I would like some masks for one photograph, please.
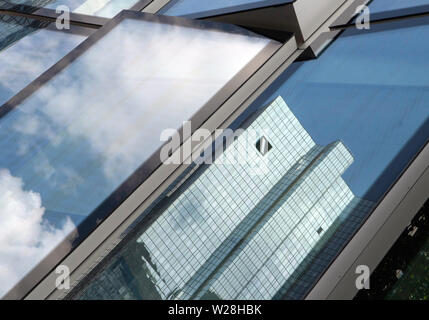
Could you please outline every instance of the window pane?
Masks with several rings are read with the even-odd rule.
[[[194,23],[181,20],[181,24],[165,23],[168,18],[132,13],[145,19],[124,19],[110,31],[34,93],[0,119],[0,207],[7,209],[0,211],[1,242],[10,254],[0,258],[1,269],[7,271],[7,277],[0,277],[2,294],[7,290],[75,227],[97,208],[103,210],[101,218],[111,213],[141,182],[139,176],[133,177],[134,186],[118,189],[163,143],[159,138],[164,129],[178,129],[195,114],[232,79],[250,63],[260,64],[260,53],[278,48],[279,44],[234,27],[230,30],[216,28],[210,23]],[[79,237],[85,236],[85,230],[79,229]],[[104,202],[112,193],[118,191],[108,201]],[[108,203],[109,207],[100,207],[100,203]],[[98,216],[89,221],[99,222]]]
[[[101,16],[102,17],[111,18],[124,9],[129,9],[140,0],[53,0],[55,1],[47,0],[9,0],[8,3],[4,3],[0,2],[0,6],[11,6],[17,4],[54,9],[61,5],[67,6],[71,12],[89,15]]]
[[[429,0],[373,0],[370,5],[371,12],[374,13],[378,13],[386,11],[405,9],[413,7],[423,6],[425,5],[429,5]]]
[[[370,31],[347,30],[316,60],[299,63],[283,74],[259,100],[256,105],[262,105],[278,96],[282,96],[298,119],[317,143],[323,145],[339,139],[348,149],[353,157],[353,162],[341,176],[356,199],[362,199],[366,203],[348,211],[344,210],[328,231],[325,240],[304,261],[302,268],[303,275],[297,271],[295,281],[293,276],[284,286],[277,297],[285,296],[292,299],[303,298],[321,273],[336,256],[369,214],[372,208],[384,195],[420,149],[424,146],[429,137],[429,76],[426,71],[428,64],[427,55],[428,43],[422,44],[420,40],[429,32],[428,18],[376,25],[372,25]],[[409,59],[409,52],[413,52],[413,59]]]
[[[211,11],[215,11],[221,9],[225,9],[238,10],[242,8],[255,7],[274,4],[291,2],[293,1],[281,0],[214,0],[210,1],[190,0],[173,0],[158,13],[161,14],[176,16],[180,16],[187,15],[200,12]]]
[[[4,50],[0,52],[0,65],[2,66],[0,70],[0,107],[21,90],[69,52],[87,37],[82,35],[55,31],[44,28],[41,29],[30,26],[39,23],[30,19],[26,19],[27,25],[17,24],[12,21],[0,21],[2,38],[0,42]],[[22,18],[14,17],[15,21]]]
[[[241,136],[216,161],[225,157],[236,148],[243,147],[251,162],[229,165],[222,162],[200,167],[186,182],[176,181],[179,186],[176,193],[174,185],[144,214],[134,236],[126,238],[126,245],[113,252],[104,271],[91,274],[87,287],[73,297],[80,299],[186,299],[190,298],[233,299],[266,299],[277,298],[302,299],[405,168],[429,138],[429,80],[427,55],[429,44],[420,41],[429,31],[429,24],[421,25],[401,22],[372,26],[371,31],[346,30],[317,60],[296,63],[277,79],[246,112],[247,116],[259,115]],[[255,144],[264,137],[273,148],[263,156]],[[153,223],[143,223],[148,216],[159,218]],[[247,139],[253,130],[257,131],[253,138]],[[413,52],[413,59],[409,59],[409,52]]]
[[[48,23],[25,18],[7,15],[0,15],[0,50],[1,50],[29,34],[39,29],[46,27]]]

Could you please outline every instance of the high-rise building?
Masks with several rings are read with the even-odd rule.
[[[144,232],[129,239],[119,254],[114,256],[108,267],[95,276],[78,298],[92,299],[99,298],[108,299],[138,297],[134,293],[137,286],[140,295],[154,291],[163,299],[190,299],[212,297],[223,299],[271,299],[285,286],[310,253],[316,254],[316,245],[323,245],[323,237],[329,229],[335,227],[334,223],[347,218],[352,210],[369,211],[373,203],[355,197],[341,176],[353,161],[352,155],[341,142],[334,142],[327,146],[318,146],[311,138],[282,99],[278,97],[248,127],[210,166],[197,168],[189,179],[194,181],[184,189],[176,189],[159,211],[146,214],[159,216]],[[144,275],[132,273],[127,264],[139,265],[138,269],[146,271]],[[138,283],[134,281],[126,282],[127,278],[148,278],[151,282]],[[264,154],[257,145],[262,138],[269,147]],[[134,255],[137,246],[145,247],[145,255]]]

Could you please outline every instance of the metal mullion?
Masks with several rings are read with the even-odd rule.
[[[129,10],[138,11],[143,11],[148,5],[157,0],[139,0],[137,3],[132,6]],[[125,7],[124,9],[126,9]]]

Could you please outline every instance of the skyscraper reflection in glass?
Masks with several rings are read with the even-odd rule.
[[[342,217],[359,208],[367,210],[372,206],[371,202],[356,198],[340,176],[352,164],[353,156],[339,140],[326,146],[317,145],[295,117],[281,97],[277,97],[226,150],[216,161],[201,173],[196,170],[186,190],[171,194],[168,202],[156,220],[140,234],[129,241],[123,248],[77,297],[83,299],[146,299],[270,299],[283,290],[291,277],[323,240],[326,234]],[[226,160],[237,149],[246,150],[246,161],[230,164]],[[270,146],[261,153],[261,144]]]

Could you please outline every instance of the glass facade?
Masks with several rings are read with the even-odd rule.
[[[67,295],[68,299],[304,299],[429,139],[429,98],[428,51],[429,17],[423,16],[381,21],[367,29],[347,28],[313,60],[295,62],[277,77],[230,125],[232,140],[220,148],[206,149],[203,156],[216,156],[213,164],[192,163],[120,236],[121,242]],[[267,80],[281,59],[288,59],[280,43],[231,24],[214,23],[190,18],[201,13],[219,14],[293,2],[277,0],[256,0],[210,1],[172,0],[155,15],[120,10],[134,6],[139,0],[37,1],[0,0],[0,8],[25,12],[25,17],[0,13],[0,202],[0,296],[4,294],[59,244],[68,241],[69,248],[62,257],[71,252],[126,200],[162,163],[159,154],[164,142],[165,130],[181,130],[188,119],[196,130],[233,98],[245,101],[253,94],[253,82]],[[96,31],[56,30],[52,24],[34,16],[34,6],[54,9],[59,5],[69,6],[75,13],[113,18]],[[373,0],[369,6],[376,19],[422,12],[428,8],[429,1]]]
[[[245,201],[270,180],[268,175],[261,181],[254,177],[242,178],[243,168],[230,179],[226,169],[205,179],[217,166],[206,170],[196,182],[180,188],[181,196],[169,206],[162,202],[159,217],[146,231],[129,241],[130,246],[140,243],[148,253],[141,264],[145,274],[126,273],[127,277],[150,279],[150,288],[157,298],[196,299],[270,299],[302,299],[358,229],[429,137],[429,109],[427,103],[427,76],[422,67],[427,64],[425,45],[418,40],[429,32],[425,18],[375,25],[369,30],[347,30],[316,60],[296,63],[277,79],[255,102],[241,118],[247,117],[280,95],[287,102],[294,119],[298,119],[304,128],[298,136],[304,139],[297,144],[287,143],[296,152],[306,147],[305,136],[311,137],[317,152],[325,152],[326,160],[319,159],[321,167],[333,156],[336,160],[328,166],[337,169],[335,176],[329,176],[314,163],[315,169],[294,186],[304,188],[306,181],[313,181],[305,191],[278,196],[288,184],[288,175],[281,171],[276,174],[278,191],[273,186],[256,198],[252,208]],[[81,290],[75,297],[83,299],[100,298],[135,298],[126,285],[117,285],[113,291],[104,291],[105,279],[111,276],[110,263],[92,277],[86,288]],[[276,139],[288,140],[278,131],[271,135],[263,135],[273,148],[266,155],[282,152],[284,157],[275,166],[277,170],[287,163],[286,157],[294,153]],[[285,133],[288,121],[280,116],[267,120],[271,106],[255,121],[266,121],[266,126],[273,125]],[[317,193],[325,190],[325,202],[321,201],[317,213],[303,209],[301,215],[296,211],[317,198]],[[222,185],[223,180],[237,181],[233,187],[217,192],[213,183]],[[111,263],[130,255],[126,248],[112,255]],[[146,287],[139,284],[132,289],[142,295]],[[337,184],[329,193],[324,189],[329,182]],[[285,206],[270,210],[271,201]],[[315,154],[309,152],[304,163],[311,162]],[[410,49],[415,56],[412,61],[406,57]],[[202,221],[211,223],[210,227],[199,226]],[[177,238],[171,241],[171,235],[178,232]],[[244,210],[243,216],[236,216],[239,210]],[[217,219],[209,220],[213,214]],[[278,109],[273,114],[281,114]]]
[[[344,179],[355,195],[377,202],[380,199],[415,155],[424,145],[429,136],[428,77],[426,69],[429,64],[426,53],[429,49],[429,43],[421,41],[429,31],[428,18],[423,18],[372,25],[370,30],[347,29],[317,60],[296,63],[278,78],[268,90],[259,97],[253,108],[257,109],[279,95],[283,97],[295,115],[318,144],[325,145],[331,141],[339,139],[350,149],[353,154],[355,161],[344,174]],[[409,59],[409,52],[413,52],[413,59]]]
[[[321,243],[324,235],[336,222],[348,216],[353,209],[369,210],[372,204],[353,195],[340,175],[353,163],[352,155],[340,141],[321,147],[314,142],[280,96],[227,148],[225,152],[169,204],[154,223],[131,241],[101,274],[95,278],[79,297],[89,299],[99,298],[110,299],[143,297],[147,291],[162,299],[195,299],[212,297],[222,299],[271,299],[285,286],[307,256]],[[262,136],[273,146],[264,156],[256,147],[255,143]],[[124,267],[129,264],[138,265],[141,271],[137,277],[128,269],[118,276],[116,271],[119,263]],[[141,260],[127,259],[136,246],[145,247],[146,253]],[[126,282],[126,277],[150,279],[144,283]],[[245,154],[237,163],[231,164],[231,160]]]
[[[368,5],[370,17],[370,21],[378,21],[388,19],[393,19],[407,17],[411,17],[417,15],[421,15],[425,13],[429,12],[429,1],[427,0],[373,0]]]
[[[15,8],[20,5],[33,6],[31,7],[41,8],[41,7],[55,10],[58,8],[62,10],[68,8],[71,12],[81,14],[97,16],[108,18],[112,18],[122,10],[125,9],[129,9],[140,0],[0,0],[0,8]]]
[[[173,0],[158,12],[162,14],[174,16],[183,16],[203,12],[210,12],[217,13],[227,11],[235,11],[258,7],[289,3],[293,2],[293,0],[213,0],[209,1],[189,0]]]
[[[86,35],[67,33],[61,32],[47,28],[47,24],[41,27],[34,27],[39,25],[37,21],[29,19],[25,21],[21,18],[8,19],[0,17],[0,24],[2,24],[0,46],[0,50],[2,49],[0,56],[0,64],[2,67],[0,70],[0,107],[21,90],[64,56],[84,40],[86,39]]]
[[[32,195],[37,199],[29,204],[23,199],[15,199],[23,206],[30,206],[31,210],[23,210],[22,220],[29,214],[37,216],[37,220],[29,222],[28,228],[36,229],[33,241],[22,245],[25,249],[29,248],[35,252],[22,267],[26,272],[44,257],[46,251],[53,248],[62,239],[55,239],[39,249],[37,242],[57,234],[64,235],[77,226],[80,237],[84,237],[102,219],[111,213],[135,187],[131,184],[140,183],[132,176],[137,169],[150,158],[163,143],[159,138],[165,128],[179,128],[214,96],[219,94],[224,86],[268,47],[276,48],[278,44],[268,39],[257,36],[237,28],[228,32],[210,24],[180,25],[165,23],[156,18],[150,20],[134,18],[123,20],[60,72],[52,74],[52,78],[27,98],[0,117],[0,184],[7,188],[13,185],[24,195]],[[18,255],[2,260],[2,266],[10,269]],[[115,194],[108,207],[100,209],[100,205],[117,189],[120,195]],[[20,270],[14,278],[24,275],[24,270]],[[99,213],[84,221],[97,209]],[[133,182],[122,188],[127,179]],[[6,205],[9,199],[0,199]],[[164,113],[156,112],[161,107]],[[4,283],[1,290],[6,290]]]
[[[45,26],[49,23],[26,18],[7,15],[0,15],[0,51],[26,35]]]

